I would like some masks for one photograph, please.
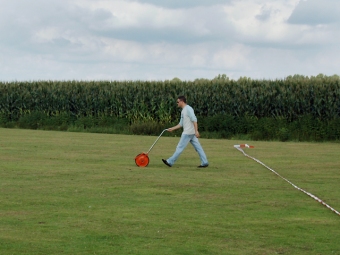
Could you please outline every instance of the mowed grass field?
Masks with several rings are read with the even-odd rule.
[[[171,156],[178,142],[179,137],[161,137],[149,155],[151,163],[145,169],[135,166],[134,156],[148,150],[157,137],[60,132],[7,129],[0,129],[0,254],[158,254],[340,254],[340,216],[292,186],[270,171],[233,148],[234,144],[246,143],[254,145],[255,149],[245,149],[246,153],[260,160],[299,187],[317,196],[336,210],[340,211],[340,143],[303,143],[259,142],[200,139],[211,165],[203,170],[196,167],[200,164],[198,156],[190,144],[172,168],[165,166],[160,159]]]

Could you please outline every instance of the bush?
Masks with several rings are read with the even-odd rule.
[[[80,127],[78,128],[88,129],[93,127],[97,125],[97,121],[96,118],[95,118],[91,116],[86,116],[88,117],[79,117],[75,122],[75,126]]]
[[[45,113],[41,112],[31,112],[20,117],[18,121],[18,125],[20,128],[33,129],[37,129],[45,125],[44,124],[44,123],[48,117]]]
[[[198,121],[199,129],[202,138],[227,139],[233,139],[243,137],[247,139],[268,141],[269,140],[278,140],[283,142],[291,140],[298,141],[340,141],[340,118],[335,118],[331,120],[321,120],[310,115],[303,116],[293,121],[278,117],[268,117],[258,118],[248,114],[242,117],[237,117],[226,114],[215,114],[217,115],[205,117],[198,116]],[[83,132],[108,133],[146,135],[159,135],[164,128],[164,124],[154,120],[146,121],[137,121],[130,124],[128,118],[121,118],[105,116],[88,116],[76,117],[67,113],[60,113],[48,116],[45,112],[28,112],[19,117],[18,121],[11,120],[8,116],[3,113],[0,114],[0,126],[6,128],[12,128],[17,127],[21,128]],[[177,125],[177,121],[173,123],[166,123],[167,127]],[[165,135],[171,136],[181,132],[181,129],[172,134],[166,133]]]
[[[280,128],[279,130],[278,137],[280,141],[285,142],[289,140],[290,138],[290,133],[288,129],[283,127],[284,128]]]
[[[0,112],[9,113],[12,121],[17,121],[23,112],[44,111],[49,117],[52,113],[65,111],[74,116],[112,116],[122,118],[128,118],[130,122],[155,120],[165,123],[169,122],[178,115],[175,102],[178,95],[183,94],[187,96],[189,104],[193,106],[197,115],[206,117],[226,114],[238,118],[248,115],[260,119],[264,117],[271,118],[284,118],[290,121],[296,120],[302,116],[310,115],[321,120],[330,120],[340,117],[340,80],[339,76],[328,77],[321,74],[315,77],[291,76],[281,80],[255,80],[245,77],[236,80],[232,80],[223,75],[210,80],[181,81],[177,79],[169,81],[62,81],[0,82]]]
[[[130,132],[131,130],[132,134],[141,135],[156,135],[161,133],[164,129],[163,125],[153,121],[148,121],[150,122],[137,122],[133,123],[130,127]]]
[[[5,127],[5,125],[8,121],[7,115],[6,115],[2,113],[0,113],[0,125],[1,127]]]
[[[199,117],[198,119],[199,129],[200,131],[212,133],[217,132],[219,133],[219,137],[224,138],[230,138],[233,134],[237,133],[237,122],[233,116],[229,115],[218,114],[218,115],[207,117]]]

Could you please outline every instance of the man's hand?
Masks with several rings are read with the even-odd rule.
[[[167,131],[171,132],[180,128],[182,127],[179,125],[177,125],[173,127],[167,129]]]
[[[195,135],[198,139],[200,136],[199,132],[197,131],[196,130]]]

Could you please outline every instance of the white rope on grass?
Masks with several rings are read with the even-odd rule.
[[[312,194],[300,188],[279,174],[274,170],[267,166],[256,158],[250,156],[244,152],[242,148],[254,148],[254,146],[251,146],[247,144],[242,144],[238,145],[234,145],[235,148],[244,154],[244,156],[245,156],[255,161],[268,169],[281,178],[290,184],[295,188],[309,196],[317,201],[335,213],[340,216],[340,213],[336,210],[327,204],[319,198]]]

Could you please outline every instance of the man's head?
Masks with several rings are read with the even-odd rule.
[[[186,103],[186,99],[185,96],[179,96],[177,99],[177,106],[182,108],[185,107]]]

